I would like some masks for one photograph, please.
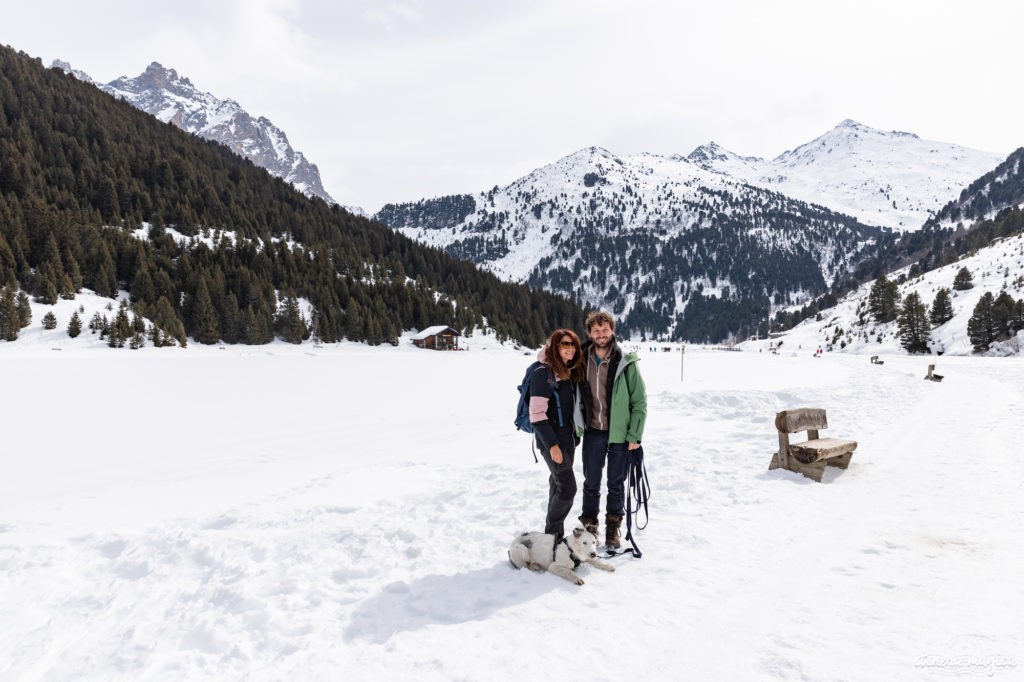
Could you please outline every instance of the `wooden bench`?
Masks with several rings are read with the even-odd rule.
[[[941,382],[943,378],[943,375],[934,374],[935,364],[930,364],[926,375],[923,379],[937,382]]]
[[[799,408],[776,413],[775,424],[778,433],[779,449],[773,456],[768,470],[782,468],[802,474],[820,483],[827,465],[846,469],[857,446],[857,441],[829,438],[819,438],[819,430],[828,428],[825,408]],[[790,434],[807,431],[808,441],[790,444]]]
[[[885,361],[878,359],[880,358],[876,355],[877,356],[871,356],[870,360],[872,364],[883,365]]]

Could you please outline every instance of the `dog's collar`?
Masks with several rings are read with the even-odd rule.
[[[568,550],[570,555],[570,559],[572,560],[574,565],[573,570],[579,567],[583,562],[573,551],[571,547],[570,547],[566,538],[562,538],[561,544],[564,544]],[[553,555],[553,560],[555,559],[555,555],[557,551],[557,542],[554,546]]]

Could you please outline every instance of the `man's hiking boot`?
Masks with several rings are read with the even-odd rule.
[[[596,537],[598,537],[598,521],[595,517],[582,516],[578,517],[585,530],[591,533]]]
[[[605,543],[607,547],[617,549],[621,547],[620,532],[620,526],[623,518],[622,515],[610,514],[606,514],[606,539]]]

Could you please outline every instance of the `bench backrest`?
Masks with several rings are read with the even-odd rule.
[[[802,431],[815,431],[828,428],[826,410],[821,408],[798,408],[777,413],[775,425],[780,433],[790,434]]]

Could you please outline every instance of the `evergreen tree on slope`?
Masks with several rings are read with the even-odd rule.
[[[929,322],[926,308],[917,292],[911,292],[905,299],[897,322],[900,341],[904,349],[911,353],[927,353],[930,336]]]
[[[980,352],[987,350],[990,344],[996,340],[996,331],[992,315],[993,297],[990,292],[986,292],[979,300],[967,325],[968,336],[975,351]]]
[[[954,314],[949,290],[945,288],[940,288],[935,297],[929,315],[930,321],[933,327],[938,327],[953,318]]]

